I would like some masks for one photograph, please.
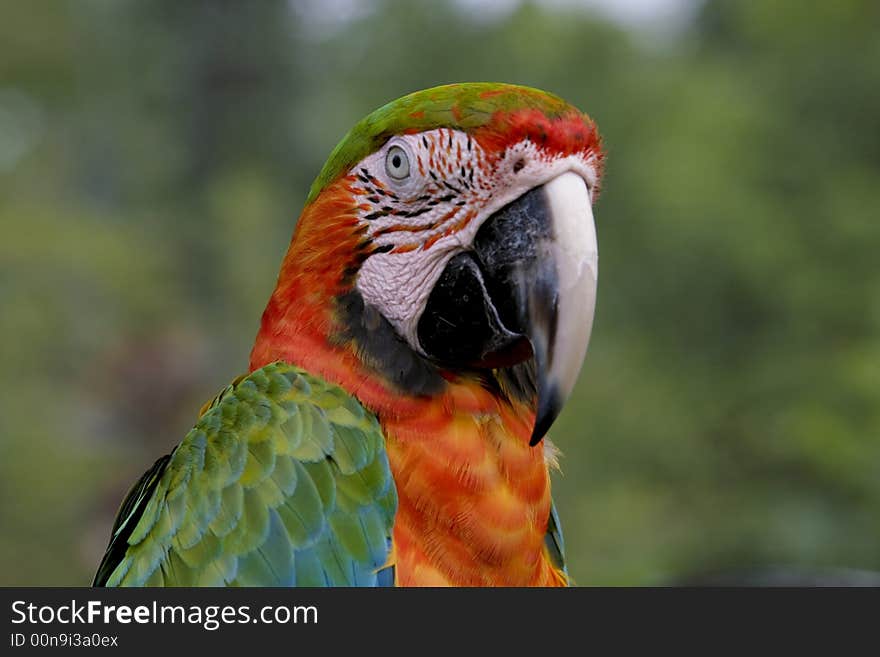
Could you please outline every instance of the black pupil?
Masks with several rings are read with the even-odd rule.
[[[399,168],[401,165],[401,160],[400,156],[395,154],[392,158],[392,164],[394,168]]]

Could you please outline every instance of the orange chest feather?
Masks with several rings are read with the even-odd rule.
[[[467,586],[550,586],[564,583],[564,578],[551,563],[543,546],[551,503],[549,475],[542,448],[528,446],[531,427],[524,416],[505,404],[487,403],[488,392],[459,389],[443,404],[434,404],[418,416],[395,420],[383,419],[390,463],[398,491],[399,503],[393,537],[397,584],[404,586],[462,585]]]

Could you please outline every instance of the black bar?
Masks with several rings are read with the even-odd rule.
[[[473,652],[482,645],[495,655],[503,646],[516,649],[515,654],[539,653],[592,654],[599,643],[616,647],[610,653],[647,642],[656,646],[695,641],[706,648],[773,634],[793,641],[809,639],[814,648],[822,643],[822,634],[841,626],[828,647],[856,646],[859,632],[869,631],[868,645],[876,646],[875,617],[880,604],[880,589],[653,589],[587,588],[562,590],[486,589],[404,589],[372,590],[338,589],[160,589],[0,588],[4,634],[0,636],[0,655],[13,655],[25,650],[85,645],[122,654],[167,651],[176,656],[188,645],[199,657],[236,652],[246,657],[312,648],[334,656],[345,650],[373,653],[419,652],[445,646]]]

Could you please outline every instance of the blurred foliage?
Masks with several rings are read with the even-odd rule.
[[[880,5],[871,0],[707,2],[682,30],[663,36],[628,32],[584,11],[523,4],[509,14],[488,18],[443,2],[386,0],[341,23],[315,20],[316,3],[68,1],[8,4],[0,28],[0,585],[71,585],[88,583],[106,543],[112,516],[128,485],[184,435],[201,403],[246,367],[249,348],[308,185],[332,147],[354,121],[382,103],[417,88],[466,79],[520,82],[554,91],[588,111],[599,123],[608,149],[606,180],[597,210],[602,258],[597,322],[581,382],[553,433],[566,458],[555,485],[574,577],[580,584],[663,584],[719,572],[771,567],[880,569],[880,65]]]

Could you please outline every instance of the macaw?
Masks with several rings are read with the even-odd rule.
[[[540,444],[575,384],[590,338],[596,295],[598,255],[592,204],[598,191],[604,155],[594,121],[555,95],[527,87],[493,83],[462,83],[415,92],[379,108],[355,125],[335,148],[310,190],[252,348],[249,373],[236,379],[203,408],[194,427],[172,453],[159,459],[133,487],[120,507],[94,586],[377,586],[545,586],[569,584],[560,525],[551,499],[550,472],[557,458],[554,447]]]

